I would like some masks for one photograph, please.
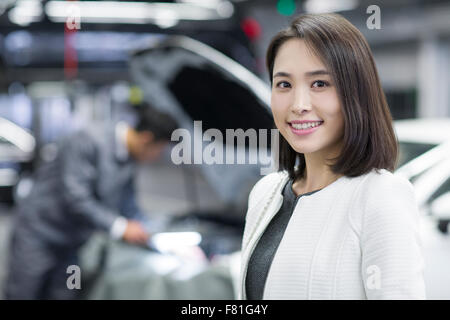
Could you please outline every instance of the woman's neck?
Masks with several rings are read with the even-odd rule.
[[[305,154],[305,164],[306,162],[305,172],[303,178],[294,181],[293,186],[293,190],[297,195],[306,193],[320,189],[324,188],[338,179],[344,175],[340,174],[337,174],[331,171],[330,166],[326,162],[325,157],[317,154]],[[332,158],[329,155],[328,158]]]

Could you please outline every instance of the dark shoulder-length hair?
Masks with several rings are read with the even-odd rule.
[[[330,167],[334,173],[352,177],[362,175],[374,169],[386,169],[392,172],[395,168],[398,155],[398,143],[392,125],[392,119],[384,93],[382,89],[372,54],[368,44],[359,30],[343,17],[337,14],[304,14],[295,18],[289,26],[275,35],[268,47],[266,61],[271,83],[272,84],[274,61],[281,45],[291,39],[302,39],[308,47],[325,64],[334,81],[341,104],[344,121],[343,147],[339,156],[333,159],[333,163]],[[303,178],[305,171],[305,161],[304,154],[296,152],[289,144],[282,135],[279,135],[280,159],[280,170],[287,170],[292,179]]]

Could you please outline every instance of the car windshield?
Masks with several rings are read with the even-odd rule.
[[[400,142],[399,145],[400,150],[399,157],[398,168],[399,168],[408,162],[428,151],[437,145],[435,144],[430,144],[410,142]]]

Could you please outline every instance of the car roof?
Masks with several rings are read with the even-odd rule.
[[[406,142],[430,144],[439,144],[450,140],[450,118],[425,118],[421,119],[411,119],[394,121],[394,126],[399,142]]]

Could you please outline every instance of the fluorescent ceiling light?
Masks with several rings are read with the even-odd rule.
[[[228,18],[232,16],[234,12],[234,7],[230,2],[226,1],[224,1],[217,5],[216,9],[218,14],[224,18]]]
[[[179,3],[191,4],[204,7],[215,8],[223,1],[221,0],[177,0],[178,4]]]
[[[80,23],[123,23],[142,24],[153,23],[165,27],[169,27],[177,24],[179,20],[212,20],[229,18],[233,13],[233,8],[227,7],[226,3],[232,6],[228,1],[218,3],[214,8],[207,7],[196,4],[182,3],[156,3],[134,2],[104,1],[75,2],[67,1],[58,1],[52,0],[47,3],[45,7],[45,11],[50,20],[57,22],[66,22],[71,10],[75,5],[80,15]]]
[[[11,9],[8,16],[9,16],[10,21],[14,23],[22,26],[26,26],[33,22],[40,21],[43,13],[42,3],[38,0],[17,0],[15,7]]]
[[[200,7],[202,7],[212,9],[217,11],[218,15],[224,18],[228,18],[232,16],[234,12],[234,7],[232,3],[230,1],[226,0],[177,0],[178,3],[181,3],[193,5]]]
[[[346,11],[351,10],[357,8],[358,4],[358,0],[338,0],[340,1],[332,0],[307,0],[305,3],[305,10],[309,13],[322,13],[335,12]]]

